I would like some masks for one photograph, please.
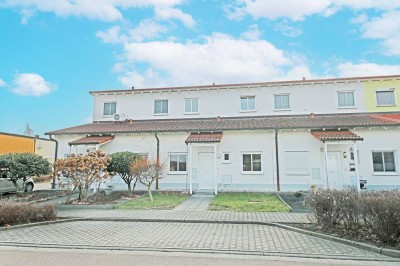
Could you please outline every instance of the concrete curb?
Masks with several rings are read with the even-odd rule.
[[[60,204],[55,206],[55,208],[58,210],[92,210],[90,209],[99,210],[109,210],[114,209],[114,205],[82,205],[64,204]]]
[[[274,226],[283,229],[319,238],[354,247],[371,252],[394,258],[400,258],[400,251],[391,249],[377,247],[372,245],[367,244],[340,238],[306,230],[278,223],[272,222],[250,221],[215,220],[203,220],[181,219],[158,219],[150,218],[152,219],[142,218],[102,218],[92,217],[90,218],[66,218],[61,220],[42,222],[12,226],[0,228],[0,232],[2,231],[45,225],[81,221],[100,221],[127,222],[148,222],[171,223],[201,223],[224,224],[249,224],[270,226]],[[394,261],[400,261],[399,259]]]
[[[278,193],[275,193],[276,195],[281,201],[282,202],[290,209],[290,212],[293,212],[293,208],[285,201],[284,201]]]

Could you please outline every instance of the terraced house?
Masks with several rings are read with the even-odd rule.
[[[343,189],[365,182],[368,189],[391,189],[400,187],[400,163],[398,157],[400,150],[400,76],[386,76],[284,81],[255,83],[181,87],[94,91],[90,92],[94,99],[93,123],[54,131],[46,133],[58,141],[58,153],[60,157],[73,153],[82,154],[99,148],[108,153],[129,150],[154,158],[158,155],[161,161],[165,162],[166,167],[158,189],[199,191],[210,190],[214,192],[231,190],[240,191],[307,190],[312,186]]]

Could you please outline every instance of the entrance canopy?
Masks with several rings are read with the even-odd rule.
[[[200,133],[191,133],[189,137],[186,139],[185,143],[211,143],[220,142],[223,134],[221,132],[215,133],[206,133],[202,132]]]
[[[109,135],[110,136],[89,136],[67,143],[71,146],[76,145],[102,145],[107,143],[113,140],[114,137]]]
[[[364,139],[363,138],[352,132],[348,130],[324,130],[326,131],[314,130],[316,131],[311,131],[311,134],[319,140],[323,142],[328,141],[350,141],[348,140],[355,141],[361,141]]]

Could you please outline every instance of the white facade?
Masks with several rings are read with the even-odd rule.
[[[307,190],[312,186],[341,189],[356,187],[360,180],[366,180],[368,189],[400,189],[400,109],[395,112],[398,118],[390,118],[393,123],[388,125],[377,122],[371,126],[367,123],[360,126],[356,120],[354,126],[341,128],[333,123],[326,127],[319,125],[315,127],[288,126],[253,130],[250,126],[241,130],[234,129],[217,131],[222,134],[222,139],[215,141],[185,142],[190,135],[203,132],[205,130],[179,131],[168,128],[168,133],[160,129],[157,133],[160,143],[160,159],[165,165],[159,189],[197,191],[202,190],[215,191],[284,191]],[[351,113],[368,113],[367,102],[371,97],[366,94],[368,78],[331,80],[253,84],[132,90],[93,92],[94,102],[93,120],[95,124],[103,123],[117,125],[145,120],[153,121],[162,128],[162,122],[170,120],[237,117],[247,119],[262,116],[276,117],[294,115],[313,116],[320,114],[330,114],[332,119]],[[131,133],[84,131],[84,134],[74,134],[66,129],[65,133],[55,132],[54,137],[59,143],[58,157],[64,157],[71,153],[83,154],[90,150],[101,149],[107,153],[122,151],[130,151],[147,155],[155,160],[157,145],[155,134],[157,130]],[[72,141],[90,136],[103,135],[113,135],[113,140],[101,145],[68,145]],[[320,140],[311,133],[316,130],[355,133],[358,138]],[[121,188],[125,187],[121,180],[115,178],[113,183],[120,183]],[[209,134],[217,133],[212,129],[208,129]]]

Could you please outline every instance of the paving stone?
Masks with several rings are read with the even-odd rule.
[[[180,211],[184,210],[201,211],[207,211],[209,206],[209,205],[215,196],[213,195],[191,195],[189,198],[180,205],[175,208],[174,210]]]
[[[132,222],[90,221],[75,221],[4,231],[0,232],[0,243],[5,244],[9,243],[72,246],[127,248],[147,248],[160,249],[171,248],[176,249],[229,251],[281,253],[286,254],[320,256],[336,256],[350,258],[369,258],[376,259],[388,257],[338,243],[302,234],[272,226],[243,224],[190,223]]]

